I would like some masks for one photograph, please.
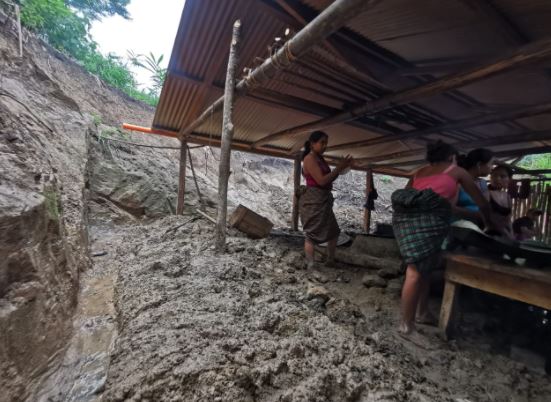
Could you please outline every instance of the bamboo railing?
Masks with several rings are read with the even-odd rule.
[[[529,197],[524,199],[516,198],[512,199],[513,211],[513,221],[518,218],[526,215],[529,209],[536,208],[543,211],[543,215],[539,217],[536,223],[536,229],[537,235],[536,240],[541,241],[547,244],[551,244],[551,179],[544,181],[533,181],[531,184],[531,189]],[[520,181],[516,183],[520,187]]]

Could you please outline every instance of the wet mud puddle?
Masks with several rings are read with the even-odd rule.
[[[110,355],[116,335],[116,314],[113,302],[114,298],[114,290],[117,273],[110,257],[114,253],[109,240],[109,233],[103,233],[97,228],[90,229],[92,255],[107,252],[106,255],[92,256],[93,268],[81,275],[78,305],[73,321],[73,335],[68,346],[61,365],[47,375],[43,381],[35,400],[42,402],[59,401],[81,401],[92,402],[101,401],[106,382]]]

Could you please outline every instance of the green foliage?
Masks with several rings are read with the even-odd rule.
[[[92,113],[93,120],[93,124],[97,127],[101,124],[102,124],[102,120],[103,122],[101,115],[96,114]]]
[[[167,75],[167,69],[160,66],[165,56],[161,54],[158,58],[151,52],[147,55],[140,54],[136,54],[129,49],[128,54],[129,58],[132,64],[145,69],[152,74],[150,78],[154,84],[149,89],[151,95],[159,97],[159,95]]]
[[[97,75],[108,84],[127,92],[136,87],[136,83],[134,77],[125,64],[119,57],[113,54],[109,54],[105,56],[96,51],[92,51],[85,55],[81,60],[85,68],[92,73]]]
[[[131,18],[126,8],[131,0],[67,0],[66,3],[69,6],[82,12],[85,17],[91,20],[98,20],[105,16],[119,15],[126,19]]]
[[[132,89],[127,92],[126,93],[131,97],[135,99],[143,102],[149,105],[154,107],[157,106],[159,98],[154,94],[150,93],[137,89]]]
[[[88,30],[89,24],[87,19],[78,16],[71,11],[65,4],[63,0],[22,0],[21,17],[22,24],[42,37],[55,48],[61,51],[71,55],[77,59],[80,59],[89,52],[95,49],[95,45],[90,39],[88,35]]]
[[[50,219],[55,221],[59,221],[60,215],[60,208],[59,204],[58,195],[54,188],[45,188],[42,194],[45,199],[46,211]]]
[[[387,184],[388,184],[392,182],[392,178],[390,176],[384,175],[380,177],[382,178],[381,179],[382,183]]]
[[[529,169],[551,169],[551,153],[545,153],[547,154],[532,155],[524,157],[518,165],[521,167]]]
[[[23,25],[43,38],[55,48],[79,61],[88,71],[98,76],[106,83],[121,90],[131,97],[144,102],[152,106],[156,106],[158,102],[158,95],[167,71],[159,66],[164,56],[157,58],[152,54],[148,56],[136,55],[136,59],[130,61],[135,65],[148,69],[154,76],[154,85],[146,91],[140,90],[132,72],[121,58],[113,54],[103,55],[97,50],[97,45],[89,36],[90,20],[117,14],[125,18],[130,18],[126,8],[130,0],[21,0],[21,18]]]

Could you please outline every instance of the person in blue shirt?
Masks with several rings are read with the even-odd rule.
[[[482,192],[485,198],[489,200],[489,192],[487,182],[482,178],[488,176],[491,172],[494,161],[494,155],[492,151],[484,148],[479,148],[471,151],[466,155],[460,155],[458,158],[458,165],[466,170],[472,177],[475,182]],[[460,188],[454,213],[456,219],[465,219],[473,222],[482,227],[483,221],[477,205],[467,192]]]

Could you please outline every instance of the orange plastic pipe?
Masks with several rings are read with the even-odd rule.
[[[126,123],[123,123],[122,127],[127,130],[136,131],[148,134],[152,134],[164,136],[174,138],[178,138],[178,133],[173,131],[164,130],[156,129],[140,126],[130,124]]]

